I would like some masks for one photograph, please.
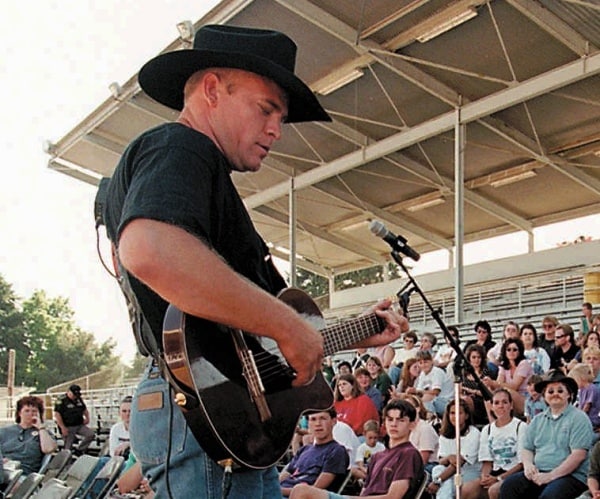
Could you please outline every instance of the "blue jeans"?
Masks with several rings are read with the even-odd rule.
[[[147,477],[158,498],[165,499],[221,499],[222,493],[223,468],[210,459],[197,442],[186,423],[183,414],[173,401],[173,395],[168,384],[160,375],[155,367],[148,367],[137,389],[133,402],[130,429],[131,448],[136,458],[141,464],[143,476]],[[240,471],[234,470],[228,499],[262,498],[267,499],[282,497],[277,472],[274,467],[263,470]],[[142,399],[144,406],[142,411],[138,408]],[[150,404],[144,403],[152,399]]]
[[[519,472],[511,475],[505,479],[501,487],[500,494],[500,499],[521,499],[524,497],[535,497],[541,499],[553,499],[557,498],[564,499],[574,499],[580,496],[583,492],[587,490],[587,485],[579,480],[570,475],[564,476],[552,481],[544,486],[539,486],[526,478],[523,472]]]

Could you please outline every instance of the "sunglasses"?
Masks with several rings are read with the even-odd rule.
[[[517,352],[520,350],[517,348],[508,348],[507,347],[506,352]]]
[[[564,337],[566,335],[562,334],[564,335],[555,335],[555,339],[560,339]]]
[[[547,394],[551,395],[555,393],[560,394],[566,393],[568,391],[562,388],[556,388],[558,389],[549,388],[551,389],[547,389],[546,392]]]
[[[412,339],[404,339],[404,342],[410,343],[414,343],[414,340]]]
[[[543,324],[543,329],[550,329],[556,327],[552,324]]]

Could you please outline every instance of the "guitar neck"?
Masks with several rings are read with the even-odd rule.
[[[385,321],[373,313],[352,319],[336,325],[329,326],[321,330],[324,340],[324,352],[325,356],[331,355],[339,351],[346,349],[350,346],[381,332],[385,327]]]

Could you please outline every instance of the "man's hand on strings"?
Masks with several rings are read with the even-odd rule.
[[[392,300],[387,298],[380,301],[371,307],[363,315],[374,313],[386,322],[386,328],[379,334],[374,335],[353,346],[356,348],[363,347],[374,347],[388,344],[399,339],[403,333],[409,332],[409,322],[397,309],[392,306]]]

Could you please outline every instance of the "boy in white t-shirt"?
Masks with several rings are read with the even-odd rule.
[[[351,471],[353,477],[360,480],[365,480],[367,473],[367,465],[372,456],[378,452],[385,450],[385,447],[381,441],[379,441],[380,431],[380,424],[375,420],[368,420],[363,427],[363,434],[366,440],[361,444],[360,444],[356,452],[355,461],[352,466]]]

